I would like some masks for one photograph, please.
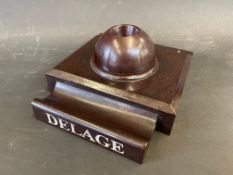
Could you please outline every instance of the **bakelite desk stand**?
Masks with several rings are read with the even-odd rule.
[[[190,62],[192,54],[191,52],[159,45],[150,46],[151,39],[139,28],[132,25],[119,25],[111,28],[103,34],[96,36],[70,56],[52,69],[46,75],[48,85],[51,95],[43,99],[33,99],[32,105],[36,118],[94,143],[139,163],[142,163],[145,152],[155,129],[166,134],[170,134],[176,115],[179,100],[181,96]],[[127,63],[131,60],[138,58],[135,53],[140,55],[140,66],[137,67],[138,62]],[[106,51],[102,52],[103,47],[110,48],[110,52],[106,55]],[[152,73],[146,73],[142,71],[152,70],[151,66],[153,69]],[[142,47],[135,47],[141,44],[146,44]],[[134,47],[134,52],[128,51]],[[124,69],[120,69],[122,64],[124,64]],[[117,44],[120,44],[120,48],[116,48]],[[143,49],[144,55],[139,52]],[[153,59],[150,56],[154,54]]]

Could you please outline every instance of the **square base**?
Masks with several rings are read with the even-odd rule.
[[[184,85],[192,54],[191,52],[163,46],[156,45],[156,53],[159,63],[159,67],[157,72],[149,78],[137,82],[125,83],[114,82],[103,78],[96,74],[91,68],[90,63],[94,50],[94,46],[99,36],[96,36],[86,44],[46,74],[51,95],[44,99],[34,99],[32,103],[35,114],[38,119],[60,128],[75,135],[77,135],[92,142],[104,147],[109,150],[122,155],[137,162],[141,163],[152,135],[155,128],[163,133],[170,134],[175,117],[178,104]]]

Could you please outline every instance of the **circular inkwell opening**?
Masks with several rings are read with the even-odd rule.
[[[120,25],[112,27],[110,31],[112,32],[114,36],[124,37],[136,35],[139,31],[138,27],[131,25],[125,24],[127,25]]]

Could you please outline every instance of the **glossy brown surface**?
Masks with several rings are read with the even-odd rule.
[[[147,79],[135,82],[131,82],[121,83],[108,80],[100,76],[93,71],[90,65],[90,61],[92,58],[92,54],[94,51],[95,44],[99,36],[96,36],[85,45],[79,49],[74,53],[47,73],[47,77],[50,91],[54,91],[53,90],[57,81],[64,81],[76,87],[80,87],[81,86],[86,88],[90,91],[101,94],[103,97],[108,96],[122,102],[127,105],[128,103],[153,112],[155,120],[158,116],[158,124],[156,129],[167,134],[170,134],[176,114],[176,112],[182,92],[192,54],[191,52],[168,47],[165,46],[155,45],[157,51],[156,54],[160,64],[158,71],[152,76]]]
[[[95,45],[94,53],[91,64],[94,71],[98,74],[108,79],[118,81],[137,80],[145,78],[150,76],[155,73],[158,67],[158,62],[155,55],[155,47],[152,41],[148,35],[142,30],[138,27],[133,25],[125,24],[113,26],[101,35],[97,41]]]
[[[92,68],[90,64],[95,50],[95,45],[101,35],[98,35],[46,74],[51,95],[44,99],[34,99],[32,103],[35,115],[38,119],[51,124],[46,118],[47,113],[53,115],[55,120],[63,120],[63,123],[56,123],[55,126],[71,133],[71,129],[68,127],[68,123],[73,123],[78,133],[88,129],[93,136],[101,135],[111,140],[115,140],[124,144],[124,154],[119,154],[121,155],[142,164],[144,155],[147,149],[154,130],[156,129],[167,134],[170,134],[175,118],[178,104],[184,85],[192,53],[190,52],[158,45],[155,45],[156,51],[156,56],[160,64],[158,71],[146,79],[134,82],[117,82],[109,80],[98,75]],[[109,147],[102,146],[107,149],[114,152],[110,147],[114,145],[109,144]],[[94,141],[88,137],[83,138],[92,142]],[[101,146],[98,142],[93,143]]]
[[[182,50],[174,48],[159,45],[155,44],[156,50],[156,56],[160,64],[157,73],[147,79],[135,82],[131,82],[121,83],[108,80],[97,75],[91,68],[89,63],[92,58],[92,54],[94,51],[95,44],[100,36],[98,35],[92,39],[85,45],[79,49],[62,62],[55,67],[55,69],[71,74],[73,78],[82,78],[86,80],[91,80],[91,83],[95,82],[95,85],[91,84],[93,89],[97,89],[101,86],[104,86],[101,91],[107,91],[107,89],[114,89],[114,91],[119,90],[124,93],[136,95],[150,100],[150,103],[154,101],[156,103],[165,103],[168,108],[173,107],[174,109],[176,103],[173,102],[178,100],[182,92],[184,85],[185,79],[189,66],[190,61],[192,56],[192,52]],[[135,99],[135,102],[139,103],[139,99]],[[117,95],[122,97],[122,94],[115,94]],[[148,103],[143,105],[149,105]],[[156,108],[156,104],[153,104],[154,105]],[[58,75],[57,73],[54,74]]]
[[[89,91],[80,87],[81,88],[74,87],[65,83],[57,82],[54,91],[48,98],[42,99],[34,99],[32,103],[34,112],[36,117],[44,122],[49,123],[46,117],[46,113],[52,115],[57,119],[63,119],[63,121],[70,122],[75,124],[76,131],[82,132],[88,129],[93,136],[99,134],[104,136],[109,139],[113,139],[118,141],[124,145],[124,156],[137,162],[142,163],[144,155],[156,125],[156,120],[151,119],[152,113],[151,113],[131,105],[124,106],[126,105],[113,99],[105,97]],[[68,126],[63,126],[63,130],[70,132]],[[88,136],[86,140],[92,141]],[[59,125],[52,125],[59,128]],[[105,148],[111,151],[111,149]]]

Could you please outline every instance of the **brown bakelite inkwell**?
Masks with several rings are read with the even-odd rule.
[[[36,118],[49,124],[71,133],[103,147],[111,151],[135,161],[141,163],[154,131],[155,130],[168,134],[170,134],[176,114],[178,103],[182,93],[192,54],[191,52],[159,45],[155,44],[145,32],[136,26],[126,24],[112,27],[102,34],[97,35],[74,53],[45,74],[51,94],[47,97],[43,99],[33,99],[32,105]]]

